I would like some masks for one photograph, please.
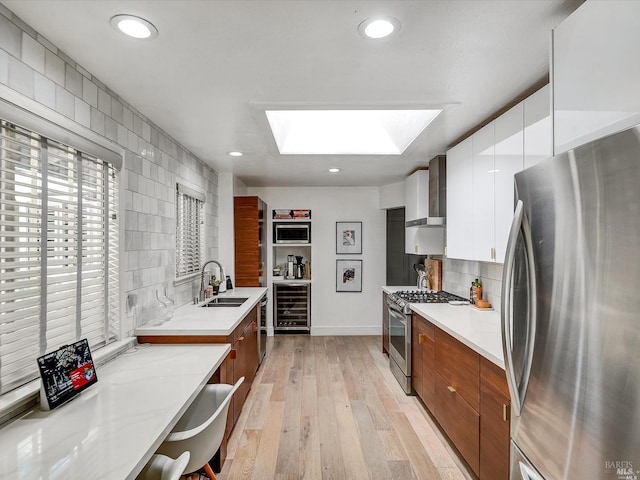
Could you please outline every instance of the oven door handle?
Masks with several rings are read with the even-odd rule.
[[[395,308],[395,304],[390,304],[389,307],[389,314],[392,316],[403,325],[406,326],[406,315],[396,307]]]

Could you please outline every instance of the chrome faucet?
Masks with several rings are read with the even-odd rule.
[[[220,272],[220,285],[221,287],[220,291],[222,292],[226,291],[225,276],[223,267],[221,263],[216,260],[209,260],[203,264],[201,272],[201,282],[199,295],[200,301],[204,301],[205,297],[205,292],[204,277],[206,268],[209,264],[214,263],[219,266]]]

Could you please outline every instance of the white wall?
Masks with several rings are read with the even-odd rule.
[[[312,209],[312,241],[311,264],[312,279],[311,294],[311,335],[381,335],[381,286],[385,283],[386,267],[386,212],[378,208],[378,187],[313,187],[296,188],[274,187],[255,188],[249,187],[248,195],[257,195],[267,203],[270,218],[272,209]],[[363,255],[336,255],[336,221],[362,221]],[[338,258],[363,260],[363,284],[361,293],[336,292],[336,262]],[[272,237],[269,233],[269,244],[267,266],[269,285],[271,278],[273,251],[271,244]],[[269,309],[269,324],[273,326],[271,309]],[[271,232],[271,219],[268,226]]]

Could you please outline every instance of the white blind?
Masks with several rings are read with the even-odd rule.
[[[187,193],[184,188],[177,187],[176,193],[176,278],[192,273],[198,272],[200,268],[201,258],[201,238],[203,201]]]
[[[117,171],[108,163],[5,122],[0,122],[0,395],[37,377],[36,357],[66,344],[86,337],[93,349],[116,339],[119,328],[118,299]]]

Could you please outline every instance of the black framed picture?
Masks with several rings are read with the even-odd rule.
[[[336,292],[362,292],[362,260],[348,260],[338,259],[336,262]]]
[[[336,223],[336,254],[362,254],[362,222],[344,222],[340,221]]]

